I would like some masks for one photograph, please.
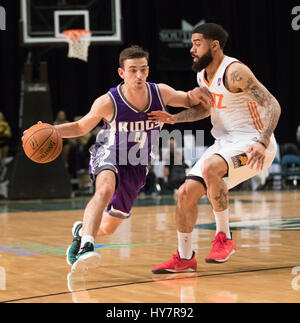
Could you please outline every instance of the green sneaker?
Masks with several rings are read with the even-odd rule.
[[[81,242],[81,238],[79,234],[79,232],[82,227],[82,222],[78,221],[73,224],[72,232],[73,236],[73,240],[71,245],[68,248],[66,252],[67,257],[66,258],[67,262],[69,265],[73,265],[76,260],[76,256],[79,251]]]
[[[89,269],[98,267],[100,265],[100,261],[101,257],[98,253],[94,251],[94,247],[92,243],[88,242],[86,242],[84,246],[80,249],[80,251],[76,256],[76,260],[73,265],[72,268],[72,272],[82,273],[83,272]]]

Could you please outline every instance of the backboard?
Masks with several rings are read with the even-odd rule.
[[[100,43],[104,44],[111,43],[122,43],[121,8],[121,0],[21,0],[21,6],[22,41],[24,45],[44,45],[65,43],[65,38],[62,32],[69,29],[85,29],[92,31],[91,43]]]

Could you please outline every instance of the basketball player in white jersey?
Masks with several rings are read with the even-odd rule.
[[[153,268],[152,272],[156,274],[195,271],[197,267],[195,253],[192,249],[192,232],[198,216],[197,208],[199,199],[206,194],[212,206],[216,222],[216,236],[210,253],[205,260],[209,263],[219,263],[226,262],[235,251],[235,246],[230,232],[229,219],[228,191],[234,187],[265,170],[271,165],[276,153],[277,146],[273,133],[277,125],[281,111],[279,103],[256,78],[249,68],[236,59],[224,55],[223,50],[228,38],[227,33],[220,25],[209,23],[196,27],[192,34],[192,45],[191,52],[193,59],[193,69],[197,74],[197,80],[200,87],[206,87],[212,93],[214,100],[213,106],[208,109],[203,106],[194,107],[174,115],[163,112],[154,112],[150,115],[154,120],[172,124],[176,123],[196,121],[210,116],[213,127],[212,132],[215,142],[204,154],[191,170],[185,182],[179,190],[176,218],[178,237],[178,251],[170,260]]]

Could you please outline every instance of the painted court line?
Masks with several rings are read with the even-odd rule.
[[[246,270],[219,273],[199,275],[187,278],[183,278],[165,279],[168,280],[189,279],[200,278],[217,277],[230,275],[243,274],[251,273],[256,272],[260,272],[280,270],[291,269],[297,267],[293,265],[293,266],[274,267],[270,268],[266,268]],[[142,284],[157,283],[153,280],[149,280],[145,281],[135,282],[130,282],[121,284],[105,286],[89,288],[81,290],[77,290],[72,293],[76,293],[84,291],[92,291],[110,288],[120,287],[124,287],[134,285],[140,285]],[[2,301],[0,303],[7,303],[16,302],[41,298],[44,298],[56,296],[72,294],[69,290],[64,292],[60,292],[48,294],[34,296],[8,300]],[[160,276],[162,275],[157,275]]]

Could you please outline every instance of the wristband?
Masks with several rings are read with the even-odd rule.
[[[267,148],[265,144],[261,141],[257,140],[256,142],[257,142],[264,146],[264,148]]]

